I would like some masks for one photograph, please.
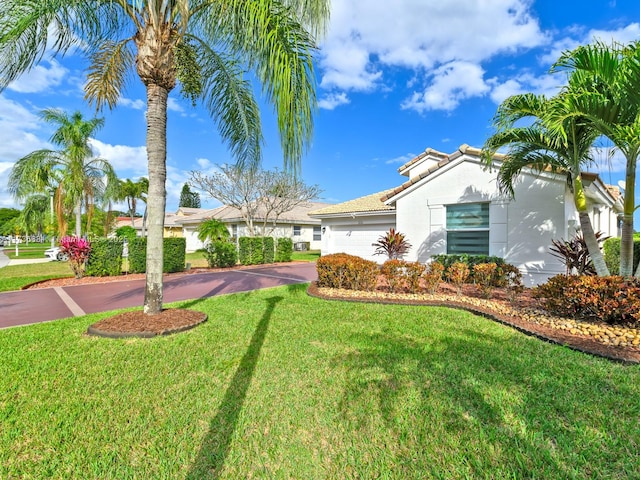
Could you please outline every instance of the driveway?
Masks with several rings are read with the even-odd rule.
[[[144,297],[145,279],[138,280],[123,280],[104,283],[64,287],[57,287],[0,293],[0,328],[32,324],[75,316],[143,305]],[[317,277],[315,263],[296,263],[244,269],[188,274],[166,277],[164,283],[164,303],[179,301],[203,298],[219,295],[314,281]]]

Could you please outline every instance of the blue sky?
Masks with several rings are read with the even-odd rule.
[[[331,24],[317,60],[319,110],[315,120],[315,135],[311,149],[302,162],[302,179],[323,189],[323,201],[340,202],[399,185],[406,179],[397,174],[398,166],[430,147],[450,154],[464,143],[480,148],[491,131],[491,119],[499,103],[511,94],[527,92],[554,94],[563,83],[563,76],[547,74],[549,67],[562,51],[598,39],[628,42],[640,39],[640,4],[636,0],[542,1],[510,0],[455,0],[436,2],[421,0],[333,0]],[[16,159],[36,149],[47,147],[51,129],[40,121],[37,112],[50,107],[81,111],[88,117],[94,113],[83,101],[84,64],[74,56],[63,59],[46,60],[0,94],[0,207],[18,206],[5,189],[9,171]],[[177,209],[180,190],[191,170],[209,171],[231,159],[206,111],[181,98],[177,90],[170,95],[168,127],[168,148],[167,211]],[[107,121],[92,143],[97,154],[111,161],[120,177],[136,179],[147,174],[145,146],[145,93],[138,79],[133,77],[117,109],[100,113]],[[275,123],[268,107],[264,107],[264,168],[283,167]],[[623,177],[624,164],[615,158],[611,165],[597,167],[605,182],[615,184]],[[203,207],[219,205],[203,195]]]

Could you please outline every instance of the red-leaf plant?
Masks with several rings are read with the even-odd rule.
[[[377,242],[372,245],[377,248],[374,253],[376,255],[386,254],[389,260],[393,260],[398,259],[404,255],[412,246],[406,239],[404,234],[397,232],[392,228],[385,234],[380,236]]]
[[[85,262],[87,261],[91,250],[91,246],[89,241],[83,238],[79,238],[74,236],[65,236],[60,241],[61,251],[69,256],[69,263],[74,273],[76,278],[83,278]]]

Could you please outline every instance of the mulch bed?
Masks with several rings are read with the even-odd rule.
[[[199,325],[207,320],[207,315],[203,312],[185,309],[165,309],[160,314],[148,315],[141,310],[124,312],[92,324],[86,332],[90,335],[112,338],[123,338],[132,337],[149,338],[162,335],[168,335],[188,330]]]
[[[591,336],[581,335],[539,324],[529,320],[528,310],[535,307],[535,299],[531,298],[529,290],[520,296],[514,304],[509,304],[503,291],[496,290],[491,301],[481,299],[472,285],[466,285],[462,296],[456,296],[452,289],[444,284],[440,288],[441,293],[431,298],[425,295],[414,295],[392,294],[379,289],[372,295],[367,292],[359,292],[321,288],[314,282],[308,287],[308,294],[315,297],[330,300],[391,304],[400,304],[424,306],[440,306],[458,308],[493,320],[516,329],[521,332],[555,344],[562,345],[581,352],[628,364],[640,364],[640,349],[636,347],[629,347],[606,345]]]

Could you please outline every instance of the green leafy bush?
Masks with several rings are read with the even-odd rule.
[[[354,290],[373,291],[377,284],[377,279],[380,269],[376,263],[358,257],[342,253],[323,256],[319,258],[316,264],[318,275],[318,279],[317,283],[319,287],[338,288]]]
[[[122,272],[122,264],[123,240],[119,238],[111,239],[102,238],[92,241],[92,248],[87,261],[85,273],[89,276],[119,276]]]
[[[426,267],[423,277],[427,291],[431,294],[435,294],[442,279],[445,268],[443,264],[436,261],[431,261]]]
[[[273,237],[262,237],[262,251],[263,263],[267,264],[274,263],[275,253],[275,243]]]
[[[186,238],[163,238],[163,273],[169,273],[184,271],[186,248]],[[129,265],[131,273],[144,273],[146,270],[146,251],[147,239],[143,237],[139,237],[129,241]]]
[[[537,287],[533,290],[534,297],[540,299],[543,307],[551,314],[575,318],[590,321],[603,321],[610,324],[633,323],[640,320],[640,280],[636,278],[626,278],[619,276],[604,277],[567,275],[558,275],[551,278],[544,284]]]
[[[237,252],[235,243],[225,240],[214,240],[207,244],[204,254],[209,266],[213,268],[222,268],[235,266],[237,262]]]
[[[603,246],[604,258],[610,273],[613,275],[619,274],[620,264],[620,238],[616,237],[611,237],[604,241]],[[633,251],[633,272],[635,272],[640,261],[640,235],[636,234],[634,236]]]
[[[127,238],[129,240],[134,239],[138,236],[137,235],[135,228],[131,226],[125,225],[126,226],[119,227],[115,232],[116,236],[121,239]]]
[[[239,237],[239,248],[238,252],[239,262],[243,265],[256,265],[265,263],[264,260],[264,246],[263,237]]]
[[[275,255],[275,262],[290,262],[292,257],[293,249],[293,242],[291,238],[276,238]]]

